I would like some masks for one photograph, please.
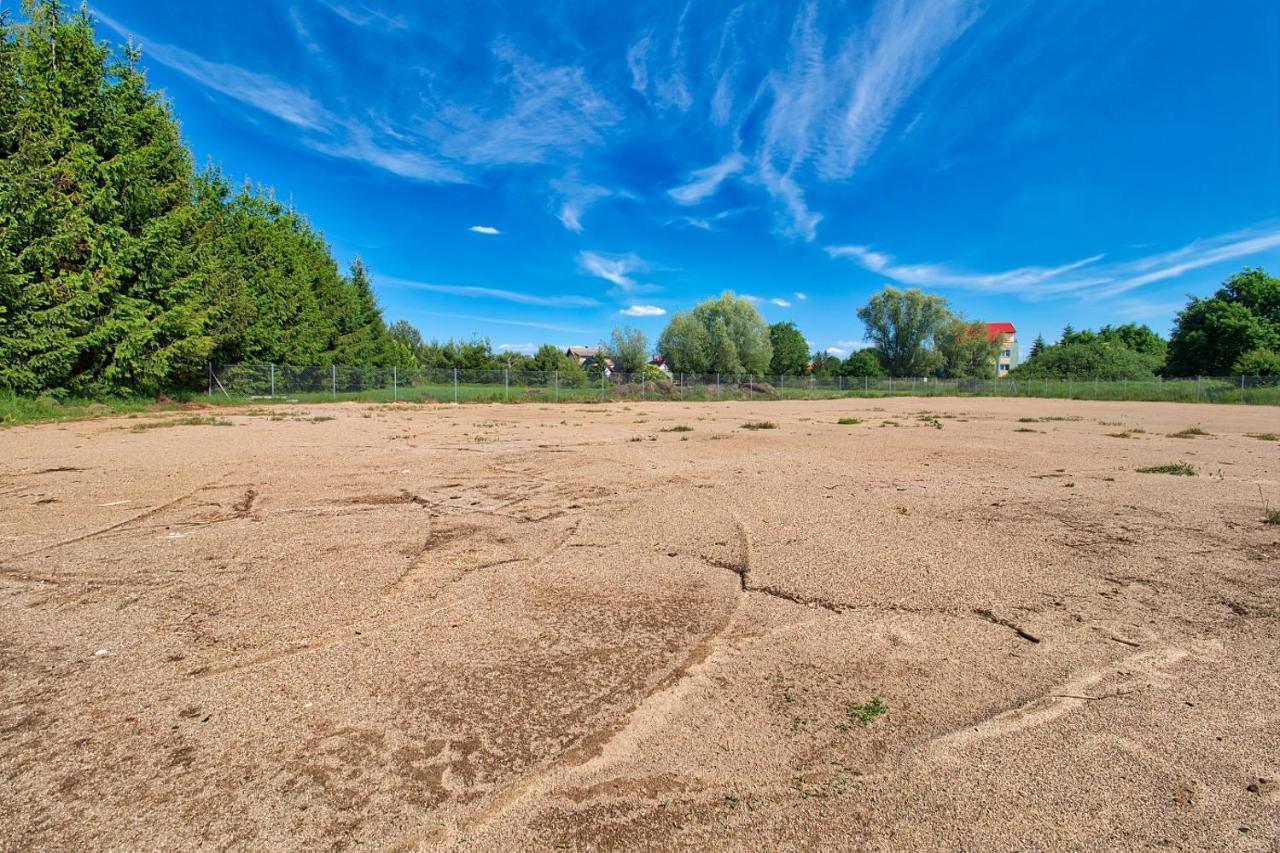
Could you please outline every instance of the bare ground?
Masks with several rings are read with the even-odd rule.
[[[160,848],[771,849],[1280,849],[1280,527],[1262,523],[1264,500],[1280,506],[1280,444],[1249,436],[1280,427],[1277,409],[1031,400],[899,400],[582,406],[328,406],[229,413],[230,427],[164,416],[18,428],[0,432],[0,849]],[[1136,468],[1185,461],[1197,465],[1198,477],[1137,473]],[[748,432],[743,423],[768,419],[778,428]],[[1197,423],[1209,436],[1168,436]]]

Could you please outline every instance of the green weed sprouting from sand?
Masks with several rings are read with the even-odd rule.
[[[853,417],[843,417],[837,420],[837,425],[856,425],[863,423],[860,419]]]
[[[1034,417],[1022,417],[1018,419],[1020,423],[1038,423],[1041,419]]]
[[[1182,462],[1178,463],[1139,468],[1135,469],[1137,473],[1166,474],[1180,476],[1197,476],[1197,469],[1190,463]]]
[[[1027,427],[1020,427],[1013,430],[1014,432],[1021,433],[1038,433],[1039,431],[1035,429]]]
[[[770,421],[754,421],[745,423],[742,427],[743,429],[754,430],[777,429],[777,424]]]
[[[865,726],[882,716],[888,713],[888,707],[880,697],[875,697],[866,703],[857,703],[851,702],[846,705],[846,716],[849,722]]]
[[[154,429],[183,426],[234,426],[233,422],[222,418],[202,416],[193,416],[184,418],[160,420],[136,424],[130,428],[130,432],[141,432]]]
[[[666,433],[684,433],[693,431],[692,427],[685,425],[678,425],[662,429],[659,431]]]
[[[1178,432],[1168,434],[1168,437],[1188,439],[1198,436],[1207,436],[1211,434],[1203,429],[1197,425],[1197,426],[1188,427]]]
[[[1263,504],[1263,523],[1270,525],[1280,525],[1280,509],[1272,509],[1263,492],[1261,484],[1258,487],[1260,498]]]
[[[1259,440],[1268,441],[1275,441],[1280,440],[1280,436],[1278,436],[1274,433],[1266,432],[1261,433],[1250,433],[1249,436]]]

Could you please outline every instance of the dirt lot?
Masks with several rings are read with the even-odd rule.
[[[1280,443],[1249,434],[1280,430],[1276,408],[986,399],[525,406],[317,406],[210,413],[26,427],[0,432],[0,849],[207,848],[722,849],[1088,849],[1154,847],[1280,851],[1280,527],[1262,523],[1264,499],[1280,507]],[[1139,473],[1136,468],[1188,461],[1199,476]],[[1209,435],[1168,436],[1198,423]]]

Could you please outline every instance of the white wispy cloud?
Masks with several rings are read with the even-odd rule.
[[[527,305],[547,307],[591,307],[599,305],[599,301],[591,297],[572,295],[537,295],[516,291],[479,286],[429,283],[405,279],[393,276],[380,276],[375,277],[379,285],[413,289],[421,291],[476,298],[493,299]]]
[[[627,49],[626,60],[631,76],[631,85],[634,90],[643,93],[647,91],[648,85],[647,55],[651,38],[647,35],[638,40]]]
[[[546,66],[523,53],[506,40],[498,40],[492,52],[503,70],[496,92],[484,105],[446,105],[441,111],[440,122],[451,130],[442,142],[442,150],[447,156],[476,165],[503,165],[545,163],[555,155],[576,152],[602,141],[601,130],[619,121],[621,113],[591,84],[584,69],[573,65]]]
[[[484,225],[472,225],[468,230],[475,233],[486,235],[491,235],[495,236],[501,234],[501,231],[495,227]]]
[[[632,305],[618,312],[621,314],[632,317],[656,317],[663,316],[668,312],[660,306],[639,304],[641,305]]]
[[[550,187],[556,202],[556,216],[567,229],[580,234],[583,230],[582,218],[588,208],[597,202],[611,197],[632,198],[631,194],[581,180],[575,173],[550,181]]]
[[[694,216],[682,215],[667,221],[667,225],[682,225],[706,231],[716,231],[718,224],[730,218],[746,212],[749,208],[735,208],[718,212],[708,216]]]
[[[516,344],[504,343],[498,345],[497,349],[506,352],[516,352],[531,356],[537,349],[537,345],[530,343],[518,343]]]
[[[861,245],[830,246],[825,249],[832,258],[850,258],[865,268],[902,284],[964,289],[982,292],[1014,294],[1030,298],[1083,294],[1101,297],[1113,297],[1150,284],[1175,278],[1196,269],[1280,249],[1280,226],[1271,223],[1195,241],[1176,249],[1127,260],[1103,262],[1104,255],[1099,254],[1058,266],[1025,266],[999,272],[973,272],[938,263],[906,264],[896,262],[892,256]]]
[[[337,122],[337,117],[306,91],[265,74],[258,73],[229,63],[211,61],[183,48],[152,40],[99,11],[95,11],[95,18],[122,36],[133,36],[143,47],[147,57],[187,76],[206,87],[257,109],[293,126],[309,130],[322,130]]]
[[[765,300],[761,297],[749,294],[739,294],[739,297],[754,305],[762,304]]]
[[[847,351],[852,351],[864,349],[872,346],[872,343],[864,340],[838,340],[834,342],[835,346],[843,349]]]
[[[805,301],[808,299],[808,295],[806,293],[797,291],[793,294],[795,298],[799,301]]]
[[[844,356],[848,354],[848,350],[837,346],[831,346],[826,348],[825,352],[830,355],[840,356]]]
[[[668,195],[679,204],[684,205],[696,204],[715,194],[724,180],[742,171],[747,161],[740,153],[734,152],[726,156],[716,163],[710,166],[693,171],[686,182],[668,191]]]
[[[901,106],[939,62],[946,49],[971,25],[978,15],[976,3],[965,0],[879,0],[866,26],[830,49],[827,40],[830,24],[819,19],[818,5],[805,5],[792,26],[790,64],[767,74],[760,88],[769,103],[762,132],[753,154],[754,179],[778,203],[778,229],[782,234],[812,241],[822,215],[810,209],[799,177],[812,167],[821,180],[846,180],[874,152]]]
[[[792,303],[786,299],[780,298],[773,298],[768,301],[773,305],[783,308],[788,308],[792,307]]]
[[[365,163],[376,168],[410,179],[439,182],[463,182],[465,178],[460,170],[414,149],[385,144],[375,139],[372,131],[367,125],[334,112],[306,90],[269,75],[228,63],[209,60],[183,48],[152,40],[101,12],[95,12],[95,18],[119,34],[136,38],[143,47],[146,56],[190,78],[203,86],[303,131],[297,138],[306,147],[328,156]]]
[[[387,30],[403,30],[409,26],[409,22],[402,16],[392,15],[378,9],[371,8],[361,3],[340,3],[333,0],[317,0],[321,5],[337,16],[358,27],[376,26]]]
[[[518,320],[424,310],[411,310],[411,312],[418,315],[499,325],[504,325],[584,335],[593,334],[595,330],[526,320]]]
[[[633,277],[633,273],[647,271],[651,266],[633,253],[613,255],[584,250],[577,255],[578,267],[587,274],[609,281],[624,292],[632,292],[644,286]]]

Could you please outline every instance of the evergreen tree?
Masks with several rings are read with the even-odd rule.
[[[138,50],[130,46],[117,53],[97,41],[87,10],[69,16],[55,0],[26,0],[23,22],[14,24],[0,11],[0,386],[19,392],[148,393],[196,384],[205,360],[389,366],[411,364],[411,350],[391,338],[381,317],[367,271],[358,260],[344,278],[322,236],[294,211],[283,208],[268,192],[245,185],[236,193],[216,168],[197,175],[168,105],[147,85]]]

